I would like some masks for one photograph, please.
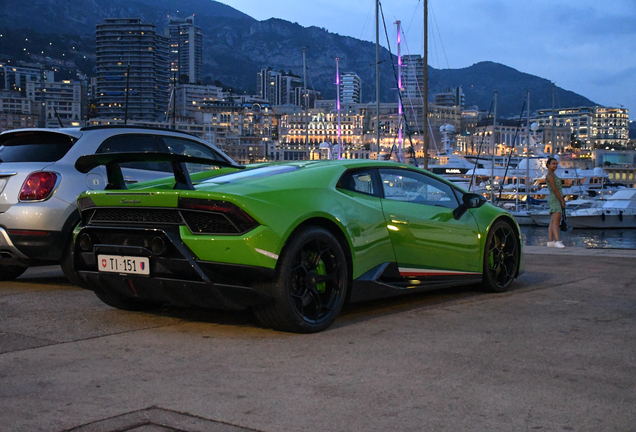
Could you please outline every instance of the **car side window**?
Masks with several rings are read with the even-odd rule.
[[[95,153],[111,153],[134,152],[161,152],[165,151],[162,147],[160,142],[154,135],[140,134],[122,134],[110,138],[104,141]],[[121,164],[122,168],[127,168],[166,172],[172,172],[172,168],[170,164],[162,162],[136,162]]]
[[[180,154],[189,156],[206,158],[216,160],[225,160],[221,156],[211,148],[196,142],[170,137],[162,137],[163,141],[168,149],[171,153]]]
[[[164,136],[162,138],[165,145],[171,153],[204,158],[221,161],[227,160],[210,147],[207,147],[199,143],[182,139]],[[220,168],[215,166],[188,163],[187,168],[189,173],[193,173],[211,170]]]
[[[338,187],[348,190],[374,196],[377,195],[373,185],[373,170],[357,170],[355,171],[349,171],[345,173],[338,183]]]
[[[457,198],[453,191],[452,187],[432,177],[414,171],[399,169],[382,169],[380,175],[385,199],[415,203],[425,205],[446,207],[455,209],[459,204]]]

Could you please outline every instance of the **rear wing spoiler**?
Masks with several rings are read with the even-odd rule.
[[[239,169],[244,169],[245,167],[231,162],[206,158],[169,153],[153,152],[127,152],[123,153],[109,153],[86,155],[79,157],[75,164],[75,168],[82,173],[86,173],[99,166],[105,165],[108,179],[108,183],[105,189],[127,189],[120,165],[124,163],[141,162],[167,162],[171,163],[175,179],[175,184],[174,189],[189,190],[195,190],[185,164],[190,163],[222,167],[227,167]]]

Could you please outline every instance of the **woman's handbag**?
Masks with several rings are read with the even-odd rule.
[[[571,225],[567,222],[566,217],[566,213],[565,209],[562,209],[560,225],[559,226],[560,230],[564,232],[571,231],[572,229]]]

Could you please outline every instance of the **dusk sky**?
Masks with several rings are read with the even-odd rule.
[[[429,65],[438,69],[467,67],[481,61],[493,61],[555,82],[557,86],[580,94],[601,105],[616,107],[624,106],[630,110],[630,119],[636,119],[636,0],[429,0]],[[258,20],[264,20],[274,17],[307,26],[323,27],[331,32],[375,42],[375,0],[316,0],[312,1],[280,0],[273,2],[258,0],[220,0],[224,3]],[[402,49],[403,54],[423,54],[423,0],[386,0],[381,3],[394,54],[396,35],[395,20],[401,20],[405,39]],[[381,26],[380,42],[386,47],[384,32]],[[533,107],[531,94],[531,109],[548,107]]]

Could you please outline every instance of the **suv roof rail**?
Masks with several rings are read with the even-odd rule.
[[[104,129],[126,129],[153,130],[158,131],[178,133],[190,136],[197,136],[191,133],[165,127],[139,126],[141,125],[121,125],[103,125],[85,126],[80,128],[81,131]]]

